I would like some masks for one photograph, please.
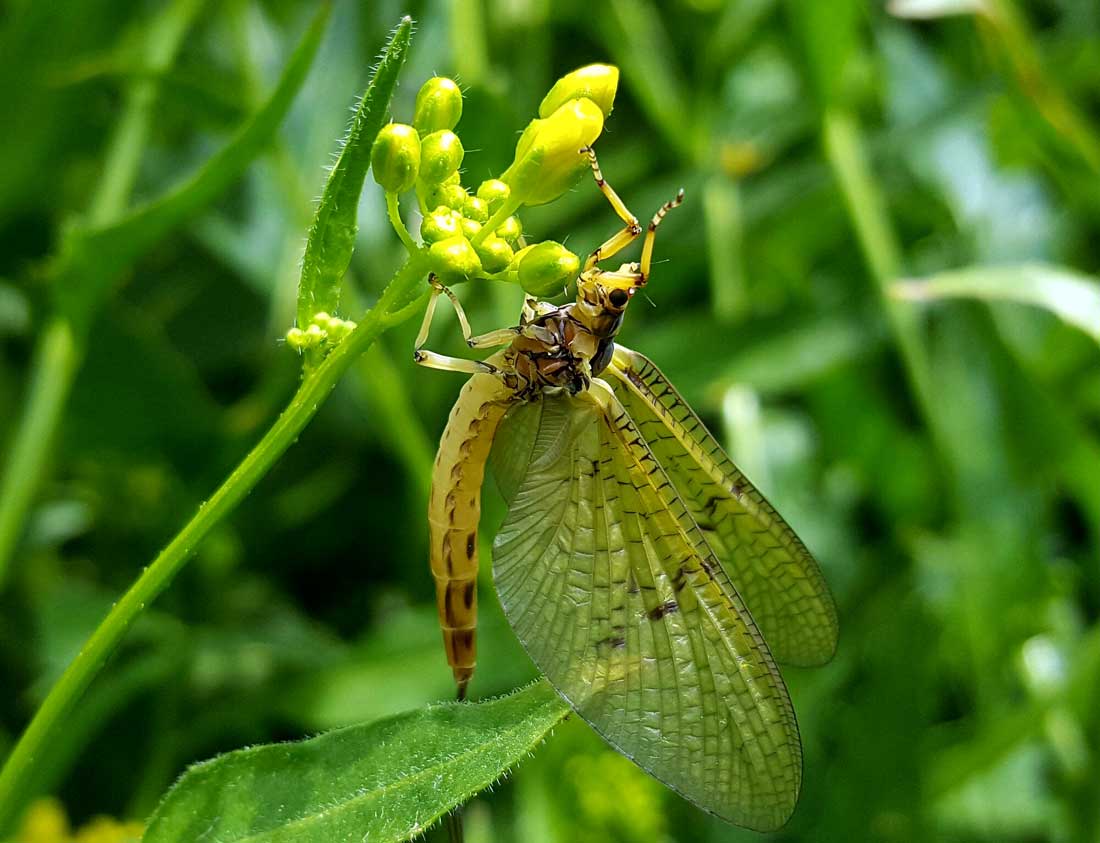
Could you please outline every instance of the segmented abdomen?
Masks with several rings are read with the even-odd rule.
[[[480,513],[480,495],[485,465],[496,430],[508,407],[512,393],[492,374],[474,374],[463,388],[453,408],[442,436],[434,467],[429,505],[430,563],[436,586],[437,605],[447,657],[462,698],[473,672],[476,660],[477,581],[478,569],[477,532]]]

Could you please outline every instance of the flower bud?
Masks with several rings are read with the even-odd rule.
[[[428,135],[421,140],[420,159],[420,177],[426,184],[440,184],[458,171],[464,156],[464,151],[459,137],[449,130],[440,130]]]
[[[504,240],[497,236],[490,235],[481,242],[476,248],[483,270],[488,273],[496,273],[507,269],[513,258],[513,251],[510,245]]]
[[[288,345],[293,348],[300,351],[306,346],[305,337],[305,333],[300,328],[294,327],[288,330],[285,337]]]
[[[429,250],[429,261],[432,271],[445,283],[456,283],[467,280],[481,272],[481,262],[472,245],[463,236],[456,236],[434,243]]]
[[[391,123],[381,129],[372,147],[371,154],[371,165],[374,179],[388,193],[400,193],[409,189],[415,184],[421,160],[421,143],[419,135],[413,127],[398,123]]]
[[[592,64],[573,71],[558,80],[540,104],[539,113],[540,117],[546,118],[571,99],[586,98],[594,102],[606,118],[612,111],[620,73],[616,66],[604,64]]]
[[[452,130],[458,123],[462,113],[463,100],[461,91],[458,86],[452,79],[444,77],[435,77],[425,82],[418,92],[415,103],[413,124],[421,133],[428,134],[441,130]]]
[[[510,188],[506,183],[497,179],[490,179],[481,183],[477,191],[477,197],[485,203],[490,213],[495,212],[503,203],[508,197],[510,193]]]
[[[480,223],[484,223],[488,221],[489,217],[488,207],[484,201],[476,197],[467,197],[461,210],[464,217],[474,220]]]
[[[563,288],[577,276],[580,268],[580,258],[560,244],[553,241],[545,241],[529,248],[519,261],[518,270],[518,279],[525,292],[535,296],[551,296],[561,292]]]
[[[481,231],[482,227],[481,223],[465,217],[461,217],[460,222],[461,234],[469,239],[473,239]]]
[[[512,215],[505,219],[503,223],[496,229],[495,233],[511,245],[515,247],[522,235],[522,225],[517,215]]]
[[[424,200],[428,207],[435,208],[442,206],[461,212],[469,195],[465,188],[461,185],[459,173],[455,172],[441,184],[428,184],[421,180],[417,184],[417,190]]]
[[[425,243],[433,243],[453,237],[460,234],[460,216],[447,207],[441,205],[423,219],[420,230],[421,237]]]
[[[571,99],[546,118],[533,120],[525,130],[517,145],[515,160],[501,178],[511,188],[511,199],[530,205],[544,204],[557,198],[572,186],[589,165],[588,158],[579,150],[590,145],[599,137],[603,127],[603,115],[599,107],[590,99]]]

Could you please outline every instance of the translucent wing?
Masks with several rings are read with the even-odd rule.
[[[794,714],[785,685],[754,622],[673,487],[610,390],[597,384],[604,397],[555,395],[511,409],[494,443],[493,468],[510,511],[494,542],[493,567],[498,594],[511,625],[533,660],[577,711],[613,746],[691,801],[729,821],[761,831],[782,827],[794,809],[801,782],[801,751]]]
[[[836,649],[838,628],[835,605],[817,563],[793,530],[732,462],[685,401],[652,362],[638,353],[617,345],[612,362],[605,373],[626,408],[720,559],[726,564],[733,580],[779,662],[810,667],[828,662]]]

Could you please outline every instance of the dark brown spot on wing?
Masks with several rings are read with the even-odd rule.
[[[656,606],[647,613],[650,620],[656,621],[661,619],[666,615],[679,611],[679,607],[677,602],[673,600],[669,600]]]

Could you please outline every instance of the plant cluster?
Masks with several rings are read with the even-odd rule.
[[[590,166],[584,152],[595,142],[613,108],[619,74],[617,67],[594,63],[576,70],[559,79],[539,106],[539,117],[531,121],[518,141],[514,161],[498,178],[485,179],[475,188],[462,184],[463,144],[456,130],[462,114],[463,96],[458,83],[447,77],[431,77],[417,93],[412,124],[392,122],[380,130],[370,152],[371,173],[385,194],[390,222],[411,256],[426,258],[427,271],[447,286],[477,279],[519,284],[527,294],[543,298],[561,293],[580,270],[580,257],[555,240],[528,242],[518,213],[523,206],[547,204],[564,194]],[[319,310],[306,325],[290,328],[287,343],[299,350],[339,342],[356,324]],[[402,217],[399,197],[412,191],[421,215],[420,244],[412,237]]]

